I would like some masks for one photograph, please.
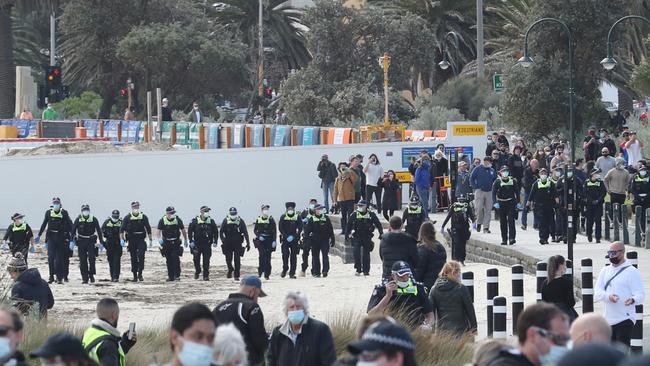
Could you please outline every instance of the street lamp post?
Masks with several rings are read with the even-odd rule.
[[[575,92],[574,88],[572,35],[568,26],[561,20],[554,18],[540,18],[529,26],[525,34],[524,49],[524,55],[517,62],[524,67],[530,67],[533,63],[533,59],[529,56],[528,49],[528,39],[530,31],[540,23],[549,22],[560,24],[567,35],[569,72],[569,121],[571,156],[571,164],[568,169],[574,170],[572,164],[575,164],[575,132],[574,97]],[[576,179],[572,176],[573,185],[570,189],[564,188],[564,200],[566,205],[567,215],[567,255],[568,259],[573,260],[573,248],[575,224],[573,221],[573,212],[575,209],[575,203]],[[569,193],[572,197],[571,204],[569,204]],[[567,181],[565,174],[565,182]]]
[[[630,19],[636,19],[641,20],[649,24],[650,24],[650,20],[642,16],[633,15],[629,15],[621,18],[614,23],[611,27],[608,33],[607,38],[607,57],[600,62],[603,67],[607,70],[611,70],[617,66],[617,62],[614,58],[612,49],[611,36],[615,27],[620,23],[625,20]]]
[[[390,65],[391,57],[385,51],[384,55],[378,58],[378,61],[383,70],[384,76],[384,94],[385,102],[384,121],[384,125],[387,126],[390,124],[389,111],[389,95],[388,72]]]
[[[454,63],[450,63],[448,57],[448,51],[449,47],[447,47],[447,41],[450,35],[454,38],[456,49],[458,49],[459,41],[459,37],[457,33],[453,31],[449,31],[445,36],[443,43],[443,60],[438,63],[439,67],[443,70],[448,69],[451,65],[454,76],[458,75],[456,67]]]

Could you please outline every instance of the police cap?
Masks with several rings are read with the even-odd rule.
[[[541,168],[539,171],[540,174],[543,172],[548,174],[548,172],[546,168]]]
[[[81,210],[83,211],[84,210],[90,210],[90,206],[87,204],[85,204],[81,206]]]
[[[61,203],[61,199],[59,197],[55,197],[52,199],[52,203],[55,204],[59,204]]]
[[[404,261],[397,261],[392,265],[391,269],[391,273],[396,274],[400,276],[407,274],[412,274],[411,269],[409,265]]]
[[[316,204],[316,207],[315,205],[314,210],[322,210],[326,207],[324,205],[320,204]]]
[[[261,210],[268,209],[271,207],[267,204],[262,204],[261,206]]]
[[[364,200],[362,199],[358,201],[357,205],[360,206],[367,206],[367,202]]]
[[[168,206],[170,207],[167,207],[165,211],[166,211],[167,214],[172,214],[176,213],[176,212],[173,206]]]
[[[597,174],[598,174],[602,171],[601,170],[597,168],[593,168],[590,172],[590,176]]]
[[[120,215],[120,211],[116,209],[112,211],[112,215],[116,215],[118,216]]]
[[[131,208],[138,208],[140,207],[140,203],[137,201],[135,201],[131,203]]]
[[[385,320],[374,323],[370,326],[359,340],[351,342],[348,346],[348,350],[353,354],[359,354],[365,351],[373,352],[397,348],[406,351],[415,351],[415,343],[412,337],[405,328],[389,320]]]
[[[294,208],[296,207],[296,203],[294,202],[287,202],[286,201],[285,206],[288,210],[290,208]]]
[[[238,214],[237,213],[237,208],[233,207],[230,207],[229,210],[229,214],[234,215]]]
[[[211,211],[211,209],[207,206],[203,206],[200,208],[200,212],[202,213],[206,213]]]
[[[11,216],[11,220],[14,220],[24,218],[24,214],[16,213],[15,213]]]

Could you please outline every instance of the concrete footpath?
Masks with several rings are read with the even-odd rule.
[[[501,241],[499,222],[492,219],[490,226],[491,233],[487,234],[473,230],[468,245],[468,260],[475,262],[479,262],[510,266],[514,264],[522,264],[528,273],[534,274],[537,262],[547,260],[550,256],[560,254],[567,257],[567,245],[562,243],[539,244],[538,232],[530,225],[526,231],[521,229],[520,219],[517,223],[516,244],[505,246],[500,245]],[[580,288],[580,260],[584,258],[591,258],[593,262],[594,284],[600,271],[609,261],[605,258],[610,242],[603,239],[599,244],[588,242],[586,236],[578,235],[574,248],[574,277],[578,286],[576,290],[577,301],[576,308],[578,314],[582,313],[582,308]],[[646,291],[644,322],[644,350],[650,350],[650,250],[632,245],[626,245],[626,252],[634,251],[638,252],[638,267],[641,273]],[[529,303],[535,299],[536,293],[529,288],[535,289],[535,285],[529,286],[525,283],[525,302]],[[446,213],[430,214],[431,219],[437,221],[436,228],[439,232]],[[485,273],[475,273],[475,282],[485,280]],[[595,312],[602,313],[602,304],[594,303]],[[510,317],[511,305],[509,298],[509,293],[500,293],[508,298],[508,312]],[[505,279],[499,279],[502,284]],[[633,234],[629,233],[632,241]],[[531,214],[528,219],[533,220]],[[530,277],[526,276],[525,282]]]

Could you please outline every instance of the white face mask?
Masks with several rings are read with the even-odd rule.
[[[139,213],[139,209],[133,209],[132,212],[134,215],[138,215]]]
[[[408,287],[409,283],[408,281],[402,282],[404,281],[396,281],[397,286],[400,288],[404,288]]]
[[[23,219],[18,219],[16,220],[15,221],[15,225],[18,226],[22,225],[23,223]]]
[[[363,361],[359,360],[358,362],[357,360],[356,366],[377,366],[378,364],[377,362],[371,361]]]
[[[540,179],[543,180],[545,180],[549,177],[546,175],[540,175]]]
[[[509,176],[509,172],[505,171],[501,173],[502,177],[507,178]]]
[[[646,170],[642,170],[639,172],[640,176],[645,177],[647,175],[647,171]]]
[[[292,215],[296,212],[293,210],[288,210],[287,213],[288,215]]]
[[[364,207],[359,207],[356,209],[360,212],[366,212],[366,209],[368,208]]]
[[[268,216],[269,214],[269,210],[262,210],[262,215],[264,216]]]
[[[310,210],[313,210],[315,208],[315,204],[310,204],[309,207]]]
[[[81,214],[85,217],[88,217],[90,215],[90,211],[85,210],[81,212],[83,213]]]

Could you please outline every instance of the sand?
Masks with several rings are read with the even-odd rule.
[[[117,146],[109,142],[97,141],[83,141],[81,142],[74,142],[54,143],[30,149],[13,149],[8,151],[6,156],[32,156],[49,155],[74,154],[118,153],[121,152],[125,153],[143,151],[168,151],[175,150],[175,148],[167,144],[156,142],[132,144]]]

